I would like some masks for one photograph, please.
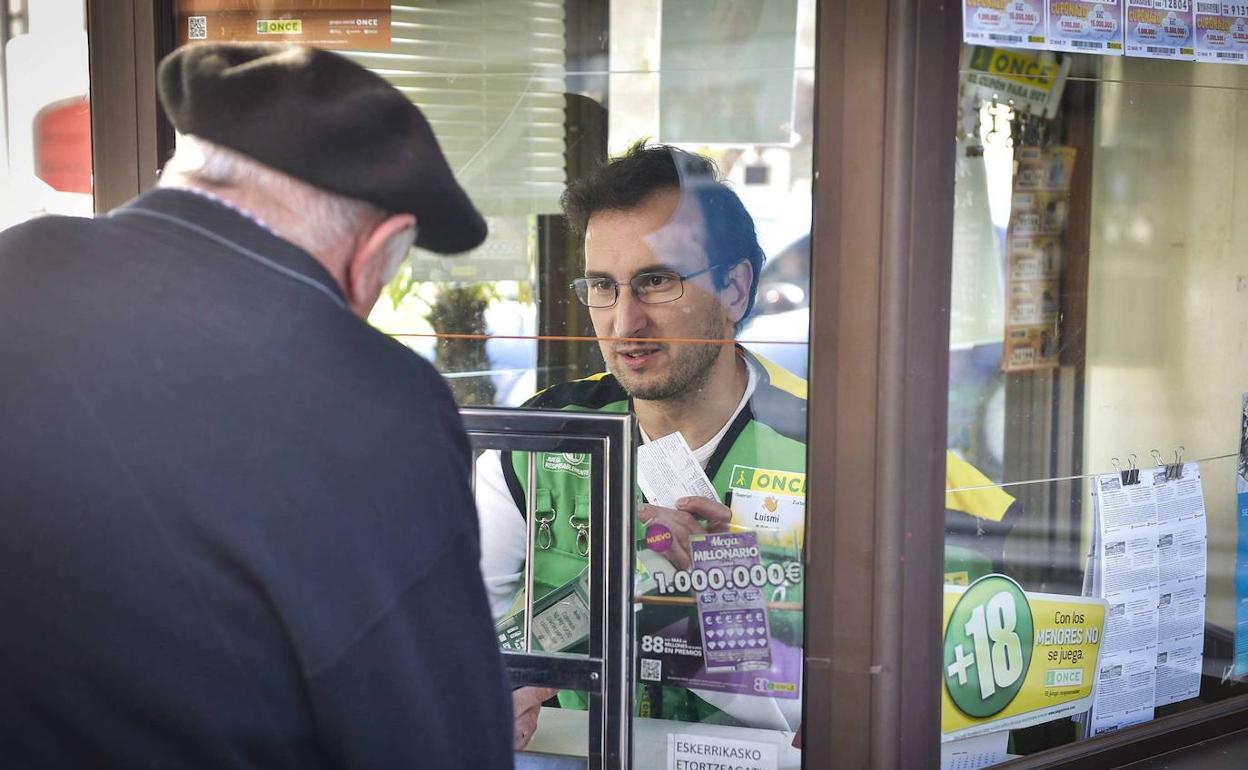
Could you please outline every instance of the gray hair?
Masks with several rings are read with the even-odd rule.
[[[325,191],[227,148],[190,134],[179,134],[175,153],[161,171],[160,186],[197,188],[216,193],[236,189],[242,191],[261,191],[269,198],[279,203],[287,212],[250,211],[262,220],[276,215],[279,220],[297,219],[297,226],[283,227],[284,221],[269,223],[283,230],[281,235],[313,254],[332,254],[348,247],[359,233],[378,224],[387,213],[367,202]]]

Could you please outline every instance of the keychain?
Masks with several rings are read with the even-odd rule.
[[[580,556],[584,557],[588,556],[590,548],[590,541],[588,519],[588,496],[576,496],[573,508],[573,513],[569,518],[569,522],[577,531],[576,541],[577,551]]]
[[[541,550],[549,550],[553,544],[553,532],[550,524],[555,520],[555,512],[551,510],[535,512],[538,528],[535,538],[535,544]],[[543,516],[543,514],[548,514],[548,516]]]

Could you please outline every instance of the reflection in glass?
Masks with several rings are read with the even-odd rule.
[[[749,214],[705,158],[666,146],[641,144],[569,189],[564,200],[574,231],[585,235],[585,290],[597,284],[611,302],[594,303],[590,315],[609,374],[555,386],[530,402],[534,407],[636,412],[643,440],[669,448],[669,455],[644,447],[638,460],[646,504],[638,510],[638,533],[646,538],[638,587],[642,606],[637,618],[643,684],[638,693],[639,715],[690,722],[713,722],[793,730],[800,710],[801,554],[805,485],[804,382],[733,344],[734,331],[753,304],[762,255]],[[503,601],[513,593],[525,558],[534,558],[543,601],[574,582],[584,566],[575,517],[587,499],[577,457],[544,457],[538,464],[535,491],[530,492],[528,459],[503,457],[500,471],[479,462],[479,486],[507,492],[481,505],[484,568],[489,589]],[[536,494],[539,521],[554,534],[530,555],[515,552],[517,511],[528,494]],[[691,493],[670,472],[699,475],[709,496],[680,501]],[[641,301],[657,274],[672,282],[661,303]],[[702,559],[716,562],[712,568],[698,568]],[[617,292],[620,283],[640,290]]]
[[[809,300],[814,5],[806,0],[549,4],[496,2],[473,3],[473,13],[408,3],[393,4],[393,48],[348,54],[393,82],[424,107],[454,169],[490,222],[490,238],[467,259],[441,261],[418,252],[369,320],[436,363],[461,403],[636,412],[644,440],[683,440],[687,467],[705,475],[706,496],[689,505],[650,489],[638,491],[638,615],[638,767],[661,762],[643,753],[666,746],[666,734],[740,730],[733,737],[775,745],[780,767],[796,767],[801,757],[792,745],[800,717],[805,479],[805,409]],[[546,609],[573,595],[585,567],[586,465],[578,455],[492,452],[477,459],[476,491],[482,518],[483,570],[496,619],[514,616],[522,565],[531,559],[538,571],[534,598]],[[607,162],[634,154],[661,162],[638,165],[635,187],[608,180],[596,186],[604,200],[583,197]],[[736,550],[739,560],[694,571],[695,561]],[[535,506],[532,550],[526,549],[523,509]],[[585,698],[563,692],[558,699],[570,714]]]
[[[6,1],[0,7],[7,20],[0,27],[0,52],[4,57],[4,67],[0,67],[0,91],[5,103],[0,129],[0,230],[44,213],[87,217],[93,215],[93,195],[88,53],[84,0],[36,0],[13,7]]]

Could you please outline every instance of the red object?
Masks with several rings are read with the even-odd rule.
[[[79,97],[44,107],[34,118],[34,142],[35,174],[57,191],[89,194],[93,193],[92,180],[91,128],[89,100],[85,97]]]

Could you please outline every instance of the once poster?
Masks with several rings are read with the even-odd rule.
[[[944,644],[941,724],[942,742],[1038,724],[1085,711],[1091,704],[1105,619],[1105,602],[1093,598],[1025,592],[1007,575],[986,575],[965,588],[946,584],[944,596]]]
[[[643,684],[690,687],[718,708],[748,709],[751,720],[765,719],[774,724],[788,724],[790,712],[800,710],[802,671],[803,554],[806,474],[759,467],[733,465],[730,476],[731,531],[690,537],[692,567],[678,571],[659,555],[669,547],[662,537],[647,529],[647,548],[638,551],[638,601],[642,606],[636,617],[639,646],[637,677]],[[658,472],[649,467],[654,464],[685,465],[684,449],[646,454],[647,480],[660,482],[653,492],[660,497],[666,493],[661,479],[683,475],[678,469]]]
[[[1053,118],[1057,113],[1071,62],[1067,59],[1059,62],[1058,57],[1050,53],[1024,51],[978,45],[963,48],[960,66],[965,82],[964,88],[981,100],[988,101],[995,97],[1013,101],[1016,109],[1030,112],[1034,115]]]
[[[391,45],[391,4],[386,0],[178,0],[178,43],[242,41],[296,43],[330,49],[388,49]]]

